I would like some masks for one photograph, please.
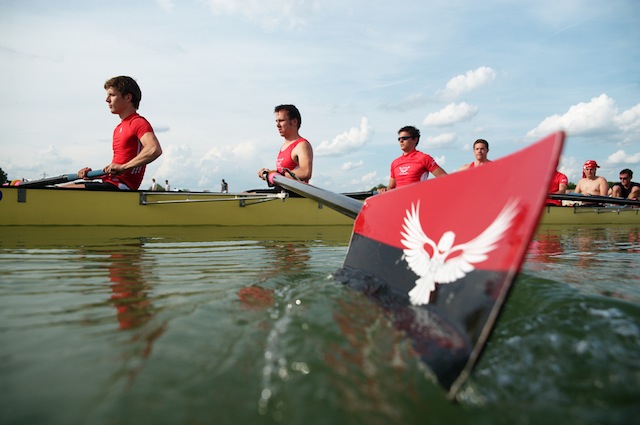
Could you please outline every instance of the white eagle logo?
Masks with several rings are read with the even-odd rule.
[[[444,233],[437,244],[424,233],[419,218],[419,201],[417,206],[412,204],[404,220],[402,239],[404,258],[413,272],[419,276],[414,287],[409,293],[411,304],[416,305],[428,304],[431,294],[436,288],[436,284],[447,284],[457,281],[475,269],[474,264],[484,261],[488,258],[487,254],[497,247],[497,243],[511,226],[517,212],[517,200],[512,200],[503,209],[491,225],[471,241],[454,246],[455,232],[449,231]],[[425,244],[429,246],[433,252],[431,257],[425,248]]]

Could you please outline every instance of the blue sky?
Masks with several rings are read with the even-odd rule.
[[[165,153],[148,167],[143,187],[149,187],[151,178],[169,179],[173,187],[218,191],[223,177],[234,191],[264,187],[256,172],[263,166],[273,167],[281,140],[275,128],[273,106],[283,103],[296,103],[303,115],[301,135],[311,141],[315,151],[313,185],[336,191],[360,191],[388,181],[390,162],[401,154],[396,139],[399,127],[415,124],[423,134],[418,148],[432,155],[449,173],[473,160],[471,143],[479,137],[490,141],[489,158],[495,159],[513,152],[560,128],[569,133],[560,167],[574,183],[579,179],[583,161],[594,158],[601,166],[599,174],[616,181],[620,169],[629,167],[640,177],[640,3],[636,0],[539,0],[514,2],[509,0],[397,0],[392,2],[372,0],[178,0],[96,1],[0,0],[0,75],[4,82],[0,105],[0,167],[12,178],[34,178],[75,172],[82,167],[103,168],[111,159],[111,134],[119,119],[108,112],[103,82],[114,75],[130,75],[139,82],[144,94],[139,112],[152,122]]]

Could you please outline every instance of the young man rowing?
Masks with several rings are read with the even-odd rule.
[[[313,150],[311,145],[308,140],[300,136],[299,131],[301,124],[301,115],[297,107],[293,105],[287,104],[276,106],[274,110],[275,118],[277,129],[280,135],[284,140],[277,157],[276,162],[276,170],[271,170],[268,168],[263,168],[259,170],[258,175],[261,179],[266,180],[268,175],[276,172],[281,174],[288,178],[294,178],[291,173],[295,174],[295,179],[308,183],[312,175],[313,163]]]
[[[416,127],[410,126],[405,126],[398,131],[398,142],[403,153],[391,163],[390,174],[390,179],[387,188],[379,189],[379,193],[399,187],[415,183],[427,178],[429,173],[432,173],[436,178],[448,174],[436,162],[433,157],[416,149],[420,139],[420,132]]]
[[[140,88],[133,78],[125,76],[117,76],[105,82],[104,87],[107,93],[106,101],[112,114],[117,114],[122,120],[114,130],[113,137],[113,155],[111,163],[103,168],[105,175],[100,182],[91,182],[71,183],[59,186],[63,188],[84,188],[92,190],[137,190],[142,182],[147,165],[159,157],[163,153],[160,144],[149,122],[137,113],[142,95]],[[77,173],[80,178],[86,178],[87,174],[92,168],[84,167]]]

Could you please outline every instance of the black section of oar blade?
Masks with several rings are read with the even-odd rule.
[[[332,274],[335,280],[363,292],[381,306],[385,313],[389,315],[391,320],[396,328],[404,332],[409,338],[414,349],[419,355],[423,363],[427,365],[440,384],[448,390],[455,381],[466,364],[471,352],[472,346],[461,331],[450,323],[428,309],[410,305],[408,296],[394,290],[385,282],[360,270],[344,267]]]
[[[466,367],[473,367],[469,363],[472,351],[484,344],[483,330],[496,303],[496,299],[508,277],[506,272],[475,270],[454,283],[438,286],[427,305],[415,306],[410,304],[408,291],[413,288],[418,277],[409,269],[403,258],[402,250],[372,240],[354,233],[344,267],[334,274],[336,280],[365,293],[374,300],[389,314],[396,328],[405,332],[410,339],[415,350],[437,378],[438,382],[448,391]]]

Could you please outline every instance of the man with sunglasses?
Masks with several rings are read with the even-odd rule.
[[[405,126],[398,131],[398,141],[403,154],[391,163],[390,179],[386,190],[397,188],[421,181],[426,179],[431,172],[436,178],[447,174],[436,162],[431,156],[416,149],[420,138],[420,131],[416,128],[412,126]],[[379,190],[380,193],[385,190]]]
[[[640,183],[632,182],[633,172],[629,169],[623,169],[619,174],[620,183],[615,183],[612,187],[612,196],[615,197],[629,199],[636,199],[640,198]]]

